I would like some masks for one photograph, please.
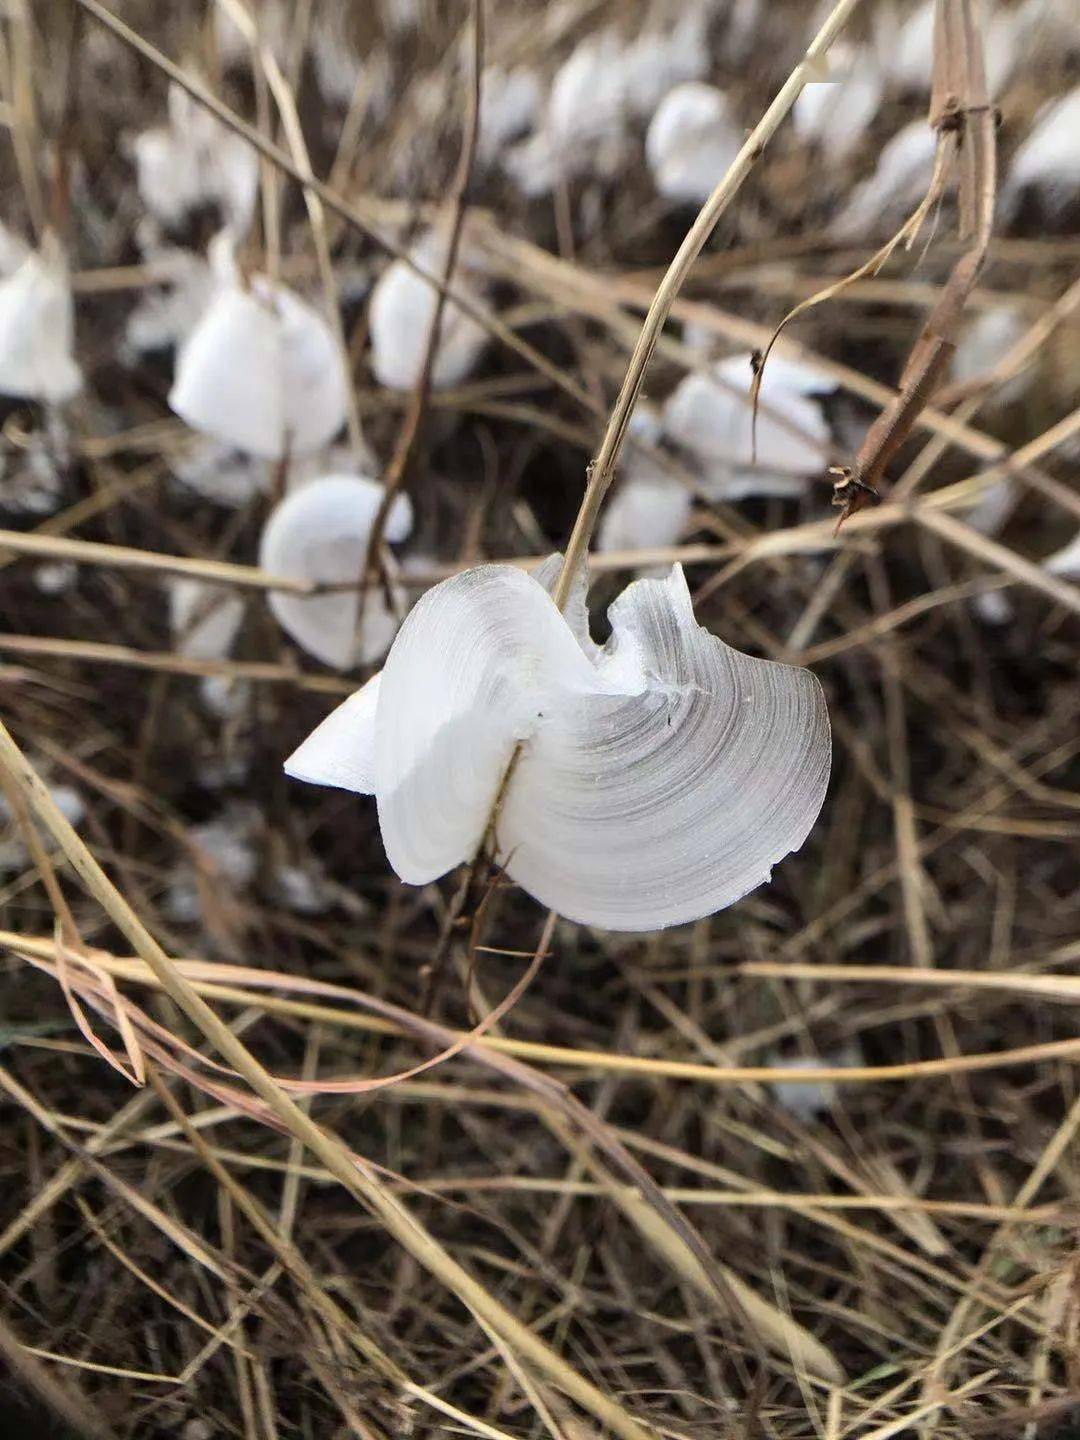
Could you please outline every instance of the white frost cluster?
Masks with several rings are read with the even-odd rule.
[[[311,452],[324,447],[345,424],[349,381],[338,341],[329,324],[317,311],[291,291],[258,274],[245,281],[236,271],[226,245],[218,245],[212,258],[219,281],[214,297],[179,352],[175,381],[169,396],[170,407],[191,427],[227,445],[271,461]]]
[[[143,132],[131,142],[139,192],[150,213],[165,226],[179,225],[190,212],[206,204],[217,204],[224,224],[238,235],[245,233],[251,221],[259,178],[257,153],[244,139],[227,128],[177,84],[168,87],[168,123]]]
[[[374,287],[369,308],[372,369],[379,384],[389,389],[411,391],[419,380],[439,292],[401,259],[389,265]],[[432,365],[431,384],[434,389],[453,387],[464,380],[474,371],[487,341],[487,330],[449,299],[443,305],[438,348]],[[445,267],[448,240],[444,234],[432,230],[425,232],[410,250],[411,259],[423,270],[439,280]],[[459,262],[451,282],[453,288],[480,303],[479,293]]]
[[[669,30],[647,30],[629,42],[613,30],[605,30],[582,39],[555,72],[545,104],[540,108],[532,134],[504,154],[505,169],[527,196],[548,193],[558,181],[581,176],[612,178],[629,154],[632,124],[650,119],[666,94],[679,85],[702,78],[708,67],[706,36],[708,5],[691,2]]]
[[[804,480],[824,469],[823,449],[829,441],[829,430],[817,396],[835,388],[832,381],[811,367],[773,354],[767,360],[760,390],[756,429],[750,399],[753,376],[750,354],[727,357],[705,372],[692,372],[679,383],[663,407],[664,430],[669,439],[694,456],[701,468],[703,489],[713,498],[732,500],[747,494],[793,495],[801,493]]]
[[[808,83],[796,101],[793,112],[794,127],[803,140],[816,142],[829,162],[840,166],[857,147],[883,104],[885,85],[884,74],[873,51],[868,48],[836,54],[840,47],[835,47],[829,58],[831,68],[836,71],[829,79]]]
[[[68,266],[61,245],[53,233],[47,232],[38,251],[32,251],[8,235],[3,257],[10,268],[0,283],[0,393],[50,404],[61,403],[73,397],[82,386],[82,374],[73,357],[74,331],[74,310]]]
[[[704,203],[734,160],[743,142],[743,134],[732,117],[726,97],[715,86],[692,80],[675,87],[663,99],[653,115],[646,137],[646,158],[658,192],[665,197],[677,202]]]
[[[544,904],[575,921],[615,930],[640,931],[686,922],[724,907],[768,879],[773,865],[802,844],[819,812],[827,786],[832,749],[822,688],[809,671],[745,656],[697,626],[683,572],[632,583],[608,610],[612,636],[601,650],[589,638],[582,586],[565,616],[539,579],[509,566],[487,565],[457,575],[426,592],[403,624],[382,672],[333,712],[285,764],[294,778],[375,795],[387,858],[403,881],[426,884],[471,858],[480,843],[502,775],[518,743],[524,747],[498,821],[498,851],[510,877]]]

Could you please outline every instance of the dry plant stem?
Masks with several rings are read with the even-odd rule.
[[[654,295],[598,452],[589,467],[586,492],[566,550],[564,563],[552,597],[559,609],[565,608],[576,573],[585,559],[602,502],[611,482],[633,409],[640,394],[648,364],[674,302],[690,270],[717,223],[793,105],[817,66],[858,5],[860,0],[839,0],[805,53],[804,58],[785,82],[690,228]]]
[[[383,1377],[403,1386],[407,1383],[407,1376],[374,1342],[354,1325],[349,1324],[345,1315],[318,1281],[295,1245],[270,1218],[264,1209],[234,1178],[212,1152],[158,1073],[155,1065],[149,1064],[148,1077],[159,1099],[221,1188],[227,1192],[255,1230],[273,1250],[282,1265],[302,1287],[310,1303],[331,1324],[346,1329],[354,1346]]]
[[[465,1053],[488,1065],[490,1053],[519,1059],[533,1066],[542,1065],[595,1074],[611,1073],[644,1079],[672,1079],[713,1086],[755,1083],[779,1083],[815,1086],[825,1081],[848,1085],[903,1082],[1059,1060],[1080,1063],[1080,1038],[1038,1043],[1006,1050],[890,1064],[852,1067],[826,1066],[807,1071],[771,1066],[737,1066],[664,1059],[606,1050],[590,1050],[490,1035],[466,1045]],[[321,982],[308,981],[294,986],[302,992],[344,1002],[337,1006],[267,994],[264,989],[288,989],[292,977],[220,963],[186,959],[172,962],[198,994],[224,1003],[332,1026],[385,1035],[410,1035],[430,1043],[456,1042],[462,1034],[364,992]],[[142,961],[94,951],[95,965],[118,980],[164,988]],[[47,962],[53,954],[54,941],[0,932],[0,942],[17,954]],[[1080,996],[1064,979],[1052,988],[1035,987],[1031,992],[1075,1002]],[[359,1014],[343,1005],[351,1004],[373,1013]],[[945,981],[951,980],[950,972],[941,972]]]
[[[165,574],[186,576],[213,583],[230,584],[258,590],[276,590],[305,595],[316,593],[318,588],[314,582],[270,575],[254,567],[228,562],[157,553],[128,547],[40,533],[28,533],[0,530],[0,550],[11,554]]]
[[[0,723],[0,762],[19,785],[31,809],[61,847],[79,878],[144,960],[166,993],[247,1083],[289,1134],[301,1140],[340,1183],[383,1224],[388,1233],[437,1278],[471,1311],[491,1326],[518,1355],[528,1360],[569,1396],[624,1440],[648,1440],[649,1432],[611,1398],[578,1373],[496,1299],[438,1243],[370,1169],[362,1168],[337,1138],[317,1125],[282,1089],[200,995],[147,930],[129,904],[111,882],[56,805],[42,781],[5,728]]]
[[[10,50],[6,56],[10,82],[8,86],[13,112],[12,141],[27,209],[35,235],[40,241],[47,224],[45,200],[37,164],[41,149],[33,84],[34,66],[31,24],[28,0],[15,0],[9,10],[9,24]]]
[[[448,287],[457,263],[465,217],[467,194],[475,160],[479,129],[484,46],[484,0],[472,0],[471,13],[470,81],[463,138],[450,201],[450,217],[446,253],[435,304],[427,336],[423,361],[395,447],[391,461],[383,479],[384,491],[369,534],[361,575],[362,584],[356,622],[357,633],[361,630],[368,583],[376,568],[391,507],[407,481],[410,463],[420,431],[431,387],[431,377],[440,341]]]
[[[987,92],[977,0],[937,0],[935,19],[935,65],[930,119],[943,140],[950,129],[959,131],[961,229],[972,237],[969,249],[959,258],[911,353],[900,378],[899,394],[868,430],[848,483],[837,487],[837,501],[843,506],[839,524],[867,505],[890,462],[912,430],[918,416],[937,387],[955,350],[962,313],[983,269],[991,242],[996,188],[996,123]]]
[[[23,1345],[4,1319],[0,1316],[0,1361],[11,1376],[16,1376],[51,1411],[63,1421],[80,1440],[116,1440],[116,1433],[98,1413],[87,1396],[74,1391],[68,1383],[62,1383]]]

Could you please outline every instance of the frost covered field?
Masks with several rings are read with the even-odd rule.
[[[886,1440],[893,1436],[1065,1440],[1080,1434],[1078,673],[1080,578],[1080,21],[1071,0],[549,0],[0,0],[0,1435],[6,1440],[435,1440]]]

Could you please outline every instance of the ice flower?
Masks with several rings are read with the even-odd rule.
[[[598,537],[598,549],[605,552],[628,551],[668,546],[678,540],[689,519],[692,503],[691,491],[676,479],[656,467],[646,470],[635,467],[623,478],[605,509]]]
[[[66,260],[57,238],[50,232],[45,235],[39,250],[33,251],[12,245],[7,257],[15,266],[0,283],[0,393],[50,404],[65,402],[78,392],[82,383],[81,371],[73,359],[74,329],[74,307]]]
[[[1008,80],[1021,57],[1030,56],[1032,22],[1038,18],[1037,13],[1022,4],[1011,7],[990,6],[982,28],[983,56],[988,89],[991,97],[997,95]],[[930,91],[934,62],[934,0],[927,0],[902,26],[887,58],[890,77],[894,85],[907,90]],[[1045,0],[1035,0],[1039,11],[1045,10]]]
[[[1065,96],[1045,107],[1040,113],[1032,130],[1015,154],[1001,195],[1001,207],[1006,214],[1015,209],[1023,193],[1028,190],[1036,191],[1049,214],[1053,215],[1064,210],[1075,198],[1080,182],[1080,145],[1076,142],[1080,129],[1080,84]]]
[[[523,65],[510,69],[492,64],[485,69],[482,82],[478,155],[483,162],[490,163],[496,159],[508,144],[533,128],[542,103],[542,90],[537,72]]]
[[[188,828],[189,854],[172,870],[164,898],[164,910],[170,922],[192,924],[208,919],[206,898],[222,892],[233,896],[250,886],[257,872],[256,840],[263,820],[256,807],[246,802],[230,802],[217,818]]]
[[[293,292],[259,274],[244,282],[238,274],[225,244],[215,242],[211,259],[219,281],[216,293],[179,352],[175,382],[169,394],[169,405],[189,426],[226,444],[271,461],[311,452],[327,444],[345,423],[349,380],[337,340],[326,319]]]
[[[703,487],[715,498],[731,499],[754,493],[792,494],[794,480],[809,477],[823,469],[822,449],[829,439],[829,430],[816,395],[834,388],[831,380],[812,368],[774,355],[767,360],[761,385],[755,436],[750,398],[753,375],[750,355],[735,355],[717,363],[707,372],[692,372],[681,381],[663,406],[664,431],[670,439],[693,454],[703,467]],[[770,488],[770,477],[778,483]]]
[[[8,874],[32,863],[24,841],[23,834],[4,794],[0,791],[0,875]],[[65,784],[48,786],[50,796],[68,822],[76,828],[80,825],[86,813],[86,806],[78,789]]]
[[[691,3],[680,6],[676,23],[668,30],[645,30],[627,46],[622,57],[620,68],[627,107],[638,118],[647,119],[653,115],[664,96],[686,82],[701,80],[711,66],[707,32],[709,17],[707,4]]]
[[[581,175],[612,176],[625,156],[629,110],[624,61],[625,50],[619,37],[610,29],[583,39],[562,63],[554,76],[539,127],[531,136],[506,154],[506,168],[524,193],[532,197],[550,191],[558,181]]]
[[[411,390],[418,382],[427,348],[428,338],[437,303],[437,290],[404,262],[397,259],[384,272],[373,289],[369,312],[372,369],[379,384],[391,390]],[[438,347],[431,370],[431,385],[436,389],[451,387],[466,379],[476,367],[487,340],[487,331],[449,299],[443,306]],[[410,253],[416,264],[438,279],[445,265],[447,238],[434,230],[426,232],[414,245]],[[467,295],[475,293],[457,266],[451,286]]]
[[[875,57],[868,48],[852,55],[843,73],[834,78],[807,84],[795,103],[793,117],[796,130],[803,139],[817,142],[825,156],[832,163],[841,164],[861,142],[882,104],[884,92],[884,79]]]
[[[349,475],[328,475],[304,485],[283,499],[271,512],[260,540],[259,563],[264,571],[283,578],[309,580],[331,585],[350,585],[354,588],[309,596],[273,590],[269,598],[270,609],[286,633],[306,651],[327,665],[345,670],[383,657],[400,623],[395,609],[388,605],[381,586],[374,586],[366,593],[362,626],[358,636],[359,590],[371,528],[384,494],[383,487],[370,479]],[[404,539],[411,529],[412,509],[406,496],[397,496],[388,514],[385,538],[393,543]],[[403,597],[394,596],[399,610]]]
[[[662,100],[649,125],[646,140],[646,159],[658,191],[667,198],[679,202],[703,203],[724,175],[744,142],[742,132],[731,116],[726,96],[714,86],[699,81],[691,81],[674,87]]]
[[[258,458],[225,443],[205,436],[198,436],[186,450],[171,462],[172,473],[180,485],[214,503],[230,508],[238,508],[248,503],[267,487],[266,463]]]
[[[178,226],[190,212],[206,204],[217,204],[223,223],[239,235],[246,231],[250,223],[258,185],[258,156],[249,143],[220,123],[211,112],[174,83],[168,90],[168,124],[144,131],[132,141],[132,154],[136,168],[138,190],[149,211],[166,226]]]
[[[742,655],[698,626],[680,566],[662,580],[636,580],[610,606],[611,639],[600,649],[589,639],[583,585],[564,615],[539,579],[508,565],[487,565],[460,574],[427,591],[402,625],[382,672],[332,713],[286,762],[287,773],[299,779],[375,795],[387,859],[406,883],[427,884],[473,856],[480,843],[505,769],[519,743],[523,749],[497,819],[497,853],[509,876],[533,896],[571,920],[614,930],[642,931],[689,921],[727,906],[769,878],[772,866],[803,843],[823,803],[830,767],[829,723],[821,687],[810,671]]]

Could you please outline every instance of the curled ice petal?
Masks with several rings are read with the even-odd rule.
[[[290,777],[313,784],[318,784],[370,795],[375,792],[375,716],[381,682],[381,671],[330,713],[285,763],[285,771]]]
[[[169,396],[170,407],[193,428],[234,447],[271,460],[315,450],[328,443],[345,422],[349,382],[337,341],[324,317],[293,293],[257,275],[246,289],[230,279],[223,284],[180,350],[175,381]]]
[[[480,843],[501,778],[518,742],[524,746],[498,818],[497,849],[509,875],[537,898],[572,920],[618,930],[649,930],[694,919],[724,907],[766,880],[774,864],[802,844],[823,803],[830,765],[829,725],[821,688],[809,671],[743,656],[697,626],[680,567],[666,579],[636,581],[610,607],[611,640],[591,659],[541,583],[518,569],[494,564],[462,573],[428,591],[400,629],[374,696],[356,697],[311,736],[286,765],[291,774],[374,792],[387,856],[402,880],[424,884],[471,857]]]
[[[666,95],[653,116],[646,138],[646,158],[658,191],[668,199],[702,204],[722,178],[742,146],[742,133],[732,118],[726,98],[716,87],[697,81],[691,81],[677,86]]]
[[[750,395],[753,376],[749,356],[733,356],[715,365],[710,373],[695,372],[684,377],[664,406],[664,426],[669,438],[693,453],[699,460],[743,470],[753,466],[765,471],[791,475],[812,475],[823,468],[822,449],[830,435],[819,404],[809,396],[812,388],[829,388],[828,380],[815,381],[815,373],[794,362],[770,357],[764,370],[755,436]]]
[[[370,531],[384,493],[382,486],[363,477],[336,475],[315,480],[292,492],[273,509],[261,537],[259,559],[261,568],[273,575],[328,584],[359,585]],[[382,657],[398,628],[398,619],[379,587],[372,587],[365,601],[361,634],[356,636],[359,605],[357,589],[307,596],[278,591],[270,592],[269,605],[280,625],[302,647],[324,663],[344,670]],[[411,507],[406,496],[397,496],[388,515],[386,538],[391,541],[404,540],[411,527]]]
[[[373,371],[378,382],[388,389],[411,390],[418,382],[427,347],[428,337],[437,305],[437,290],[417,274],[402,260],[392,262],[374,287],[369,308]],[[443,307],[438,348],[432,365],[431,382],[433,389],[452,387],[471,375],[487,342],[487,331],[450,300]],[[430,230],[414,245],[410,253],[414,262],[429,274],[440,277],[445,264],[447,238]],[[453,287],[467,294],[470,286],[458,273],[453,280]]]
[[[8,277],[0,282],[0,393],[56,404],[71,398],[81,387],[82,375],[72,356],[74,337],[74,308],[66,262],[56,238],[47,234],[39,251],[29,253]]]

